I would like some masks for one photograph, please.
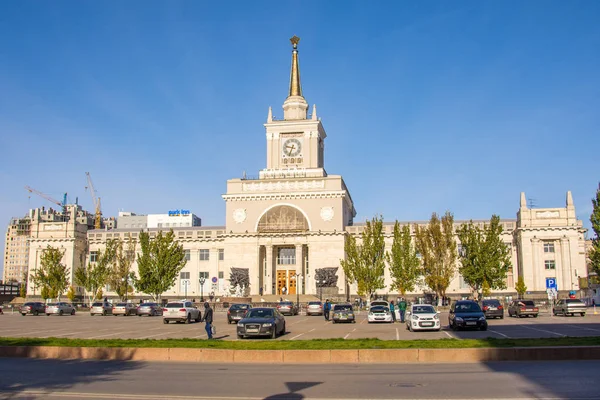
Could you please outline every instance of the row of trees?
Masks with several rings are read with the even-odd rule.
[[[174,285],[179,274],[186,262],[183,246],[175,241],[175,236],[172,230],[166,233],[160,232],[153,238],[146,232],[139,232],[140,253],[136,253],[136,242],[130,238],[126,241],[120,238],[107,241],[105,249],[97,252],[95,262],[90,262],[87,266],[76,269],[74,273],[74,283],[84,288],[90,304],[97,299],[102,298],[103,288],[107,285],[121,298],[132,292],[134,288],[143,293],[150,295],[155,301],[159,300],[161,295]],[[48,246],[41,255],[40,266],[31,276],[32,281],[39,287],[43,298],[56,298],[60,300],[61,296],[69,286],[69,280],[70,270],[62,261],[65,252],[60,249]],[[71,286],[67,294],[71,301],[76,297],[75,288]],[[132,266],[137,257],[138,271],[137,276],[132,270]]]
[[[359,242],[352,234],[346,237],[345,247],[346,257],[341,263],[349,283],[356,283],[360,294],[368,296],[385,287],[384,276],[387,261],[392,281],[392,289],[398,291],[403,295],[407,292],[414,291],[417,285],[424,284],[432,290],[440,300],[444,297],[457,269],[467,283],[478,296],[484,295],[495,289],[505,289],[508,270],[511,264],[509,247],[501,238],[502,228],[499,217],[495,215],[482,227],[471,222],[462,224],[456,232],[461,245],[459,250],[454,234],[454,217],[449,211],[440,217],[434,213],[426,226],[414,225],[415,235],[413,240],[409,226],[395,223],[391,251],[385,252],[385,246],[382,217],[376,217],[366,223]],[[516,285],[524,293],[526,289],[522,281]]]

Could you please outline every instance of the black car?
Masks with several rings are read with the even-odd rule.
[[[463,328],[472,328],[479,329],[483,331],[487,330],[488,325],[484,313],[477,302],[470,300],[462,300],[454,303],[451,307],[449,314],[449,325],[452,330]]]
[[[229,307],[227,314],[228,322],[230,324],[233,322],[241,320],[249,309],[253,308],[250,304],[234,304]]]
[[[45,304],[41,302],[27,302],[20,307],[20,313],[24,316],[28,314],[37,315],[46,313],[45,312]]]
[[[237,325],[237,335],[240,340],[245,337],[260,336],[267,336],[272,338],[276,338],[278,334],[284,334],[286,329],[285,319],[279,311],[273,308],[253,308],[248,310],[244,318],[239,321]]]
[[[486,318],[497,318],[504,319],[504,309],[502,305],[499,300],[495,299],[487,299],[482,301],[481,307],[484,313]]]

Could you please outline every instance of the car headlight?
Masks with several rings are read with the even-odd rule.
[[[264,323],[263,322],[262,327],[270,327],[274,324],[270,323]]]
[[[485,316],[481,316],[480,318],[479,316],[479,321],[485,321]]]
[[[336,313],[335,312],[333,316],[335,317],[339,317],[340,315]]]
[[[435,319],[433,320],[439,320],[439,315],[437,314],[435,314],[433,318]]]
[[[463,322],[463,318],[459,317],[455,317],[455,321],[459,322]]]
[[[419,318],[417,315],[413,315],[411,316],[412,320],[413,320],[417,321]]]
[[[244,324],[242,322],[238,322],[237,326],[240,327],[244,327]]]

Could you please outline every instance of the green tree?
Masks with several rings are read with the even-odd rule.
[[[394,234],[391,252],[386,252],[386,258],[389,266],[390,272],[393,282],[393,287],[397,289],[403,296],[408,292],[413,291],[419,278],[421,272],[420,263],[415,247],[412,242],[409,225],[404,225],[401,230],[400,225],[396,220],[394,227]]]
[[[454,217],[448,210],[443,217],[440,219],[436,213],[433,213],[428,225],[424,227],[415,226],[416,240],[416,247],[422,258],[424,279],[428,287],[435,292],[438,297],[438,305],[445,296],[446,291],[454,275],[456,269],[457,247],[453,232]]]
[[[50,298],[51,298],[50,293],[50,291],[48,287],[46,286],[42,286],[40,294],[43,299],[46,300]]]
[[[126,242],[119,238],[114,240],[112,244],[114,247],[114,255],[110,261],[110,270],[107,282],[122,300],[127,294],[131,288],[132,279],[133,275],[131,269],[132,265],[135,260],[135,249],[136,243],[130,237]]]
[[[105,249],[97,252],[96,262],[88,264],[86,268],[79,268],[75,270],[74,279],[75,283],[84,288],[90,305],[96,299],[101,296],[101,289],[107,282],[110,270],[116,251],[116,242],[113,240],[108,241]]]
[[[159,302],[161,294],[173,287],[180,272],[186,264],[185,252],[182,244],[176,243],[173,229],[165,234],[160,230],[155,238],[150,238],[149,233],[141,231],[139,237],[141,252],[137,257],[138,271],[139,277],[134,276],[134,283],[137,290],[152,296],[154,300]]]
[[[517,283],[515,286],[515,290],[516,290],[519,296],[519,298],[522,298],[524,294],[525,294],[527,290],[527,286],[525,284],[524,280],[522,276],[519,276]]]
[[[72,303],[75,301],[77,294],[75,289],[73,285],[71,285],[66,295],[67,297],[70,301]]]
[[[61,262],[65,251],[60,250],[49,245],[42,253],[40,260],[40,267],[36,270],[34,272],[31,277],[34,283],[43,290],[46,289],[47,298],[57,298],[60,302],[60,297],[65,290],[69,285],[68,276],[70,271],[65,264]]]
[[[358,287],[359,294],[370,297],[377,290],[385,287],[384,281],[385,263],[385,246],[383,230],[383,221],[382,217],[375,217],[370,221],[366,220],[366,224],[361,234],[361,240],[359,245],[354,235],[347,235],[345,239],[345,247],[346,259],[340,260],[348,282],[351,283],[356,282]]]
[[[481,228],[470,221],[466,224],[462,224],[456,232],[461,243],[461,251],[459,255],[460,266],[459,271],[465,281],[477,294],[479,299],[483,294],[485,284],[487,291],[505,289],[506,285],[507,272],[511,265],[510,258],[510,248],[502,241],[501,234],[503,229],[498,216],[494,215],[490,218],[490,223]]]
[[[28,278],[27,273],[23,273],[22,283],[21,284],[19,290],[19,295],[21,298],[25,298],[27,293],[27,286]]]
[[[600,275],[600,183],[596,193],[595,199],[592,199],[593,208],[590,220],[595,236],[592,240],[592,245],[589,254],[590,263],[591,269],[599,275]]]

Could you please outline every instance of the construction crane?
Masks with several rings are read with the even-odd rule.
[[[101,203],[101,199],[96,196],[96,192],[94,188],[90,173],[86,171],[86,175],[88,184],[89,185],[85,188],[90,190],[95,211],[94,225],[95,229],[101,229],[102,222]]]
[[[33,193],[61,207],[63,212],[63,216],[67,219],[68,219],[67,210],[67,193],[64,193],[63,200],[62,202],[59,201],[29,186],[25,186],[25,188],[29,193]]]

